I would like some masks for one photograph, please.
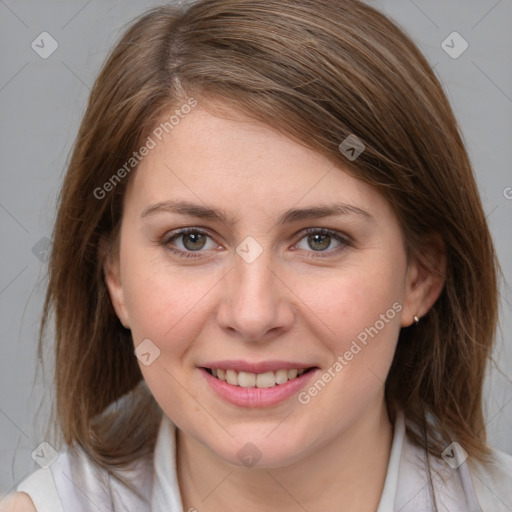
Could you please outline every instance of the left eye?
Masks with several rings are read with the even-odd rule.
[[[307,235],[302,238],[296,246],[300,249],[307,250],[311,249],[314,252],[332,252],[326,250],[330,248],[334,252],[341,247],[349,245],[348,241],[333,231],[324,229],[313,229],[307,231]],[[335,248],[331,247],[333,243],[337,244]]]

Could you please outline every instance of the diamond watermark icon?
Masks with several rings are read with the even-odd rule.
[[[32,252],[40,261],[44,263],[48,262],[50,257],[51,241],[48,237],[42,237],[32,248]]]
[[[38,464],[41,468],[46,469],[57,460],[58,456],[58,452],[48,443],[44,441],[37,446],[31,454],[32,459]]]
[[[261,246],[252,236],[247,237],[237,246],[236,251],[247,263],[252,263],[262,254],[263,250]]]
[[[456,442],[452,442],[442,453],[442,457],[445,461],[448,464],[454,469],[458,468],[468,457],[468,453],[462,448],[460,444]]]
[[[252,443],[248,442],[237,452],[237,456],[240,461],[247,467],[252,467],[261,459],[262,455],[261,451],[257,447],[257,446]]]
[[[468,43],[458,32],[454,31],[445,38],[441,43],[441,47],[452,59],[456,59],[460,57],[467,49],[469,45]]]
[[[31,48],[43,59],[47,59],[56,51],[58,47],[58,42],[47,32],[45,31],[40,34],[33,40],[31,44]]]
[[[134,352],[137,357],[143,365],[148,366],[152,364],[160,355],[160,349],[149,339],[144,339],[137,347]]]
[[[355,134],[350,134],[340,143],[338,147],[340,152],[349,160],[352,161],[356,160],[359,156],[365,149],[366,146],[364,144]]]

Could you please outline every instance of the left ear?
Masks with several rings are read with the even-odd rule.
[[[420,256],[413,259],[409,262],[406,281],[406,291],[401,323],[402,327],[410,326],[414,321],[414,316],[420,318],[428,312],[436,301],[441,293],[445,282],[446,268],[446,250],[445,245],[441,237],[438,233],[432,233],[426,240]]]

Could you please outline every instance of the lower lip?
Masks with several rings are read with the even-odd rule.
[[[207,370],[200,368],[201,372],[208,383],[215,392],[228,402],[241,407],[254,408],[270,407],[278,404],[298,393],[301,388],[305,386],[318,369],[311,370],[291,380],[284,384],[280,384],[269,388],[247,388],[231,385],[224,381],[222,381],[210,374]]]

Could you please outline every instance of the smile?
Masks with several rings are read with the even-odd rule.
[[[237,406],[247,408],[259,408],[277,406],[300,392],[313,377],[316,372],[321,370],[317,367],[313,367],[283,368],[282,365],[264,363],[259,365],[233,364],[220,364],[209,367],[197,367],[215,395],[224,401]],[[238,370],[233,369],[234,365]]]
[[[275,371],[269,371],[262,373],[254,373],[242,371],[239,372],[235,370],[218,368],[214,369],[206,368],[208,372],[219,380],[224,381],[233,386],[237,386],[245,388],[270,388],[279,385],[285,384],[289,381],[295,379],[311,369],[282,369]]]

